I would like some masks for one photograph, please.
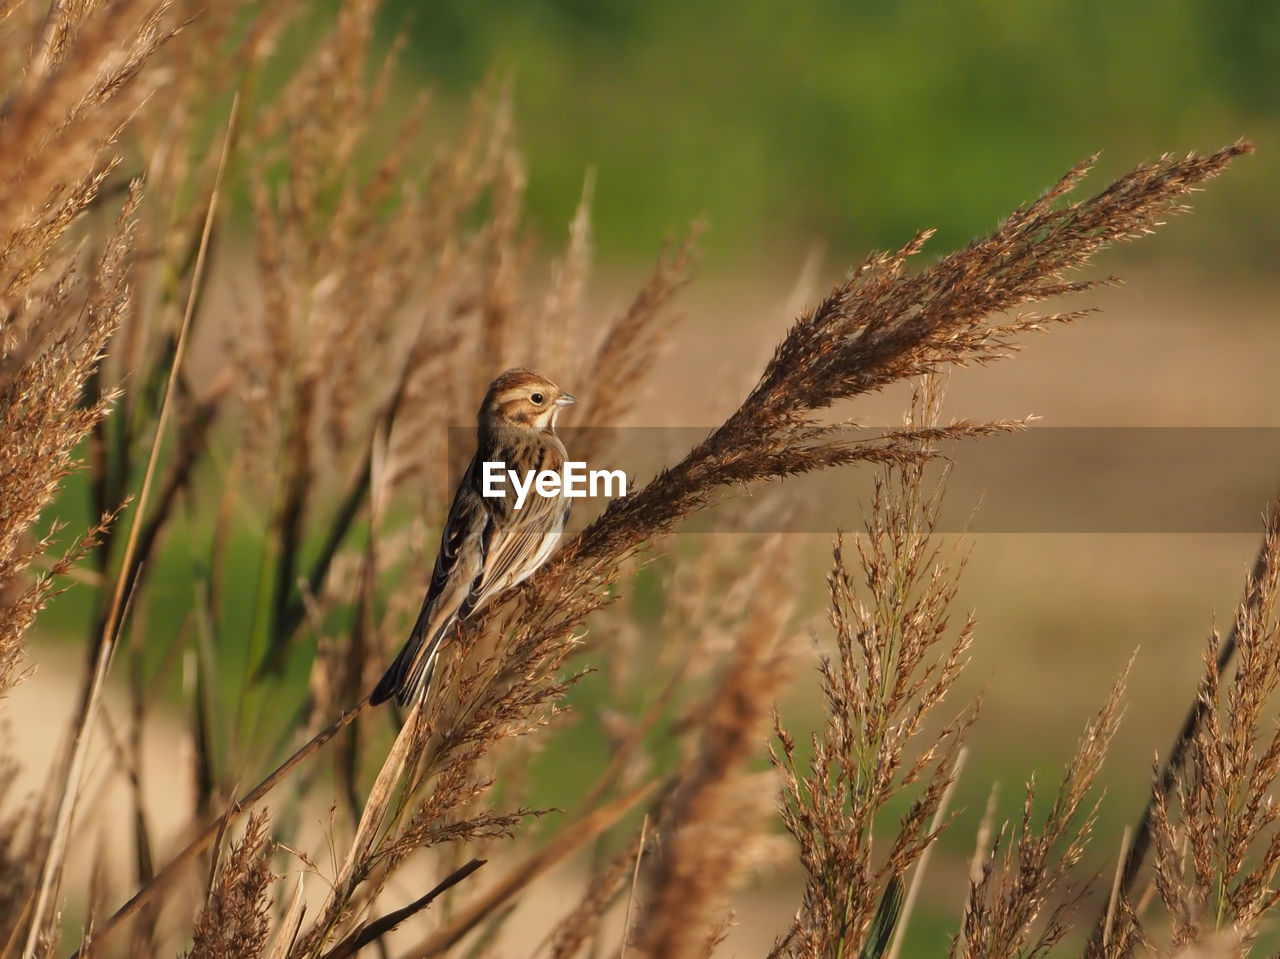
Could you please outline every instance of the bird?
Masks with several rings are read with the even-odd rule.
[[[572,500],[562,495],[540,496],[532,487],[520,508],[509,484],[491,484],[490,491],[500,487],[504,495],[486,495],[486,463],[499,463],[525,477],[544,470],[560,471],[568,455],[555,429],[558,414],[578,401],[544,377],[528,369],[518,368],[501,373],[490,385],[477,414],[477,449],[457,488],[442,533],[433,573],[420,611],[409,638],[370,696],[372,706],[393,698],[402,709],[425,699],[442,644],[455,625],[484,608],[489,602],[532,575],[554,552],[567,520]]]

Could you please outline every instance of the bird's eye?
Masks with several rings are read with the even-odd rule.
[[[530,397],[531,401],[536,405],[540,405],[544,402],[545,396],[540,392],[533,392]]]

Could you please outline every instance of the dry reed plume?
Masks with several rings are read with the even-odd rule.
[[[456,141],[438,135],[425,103],[394,117],[397,43],[376,53],[374,0],[348,0],[314,42],[283,44],[297,13],[284,3],[18,1],[3,8],[0,231],[0,697],[42,656],[28,645],[37,611],[83,559],[94,593],[81,698],[44,793],[24,804],[0,789],[0,956],[128,954],[338,959],[368,948],[413,957],[493,944],[518,897],[573,855],[590,857],[592,879],[531,951],[563,958],[606,950],[663,957],[709,955],[727,930],[729,896],[759,865],[796,852],[806,883],[794,924],[780,932],[773,954],[877,957],[899,948],[913,882],[949,816],[946,799],[977,706],[945,702],[976,632],[950,619],[962,564],[933,536],[939,500],[924,471],[943,443],[1018,428],[1017,421],[940,423],[936,373],[1009,355],[1023,334],[1081,315],[1018,312],[1098,283],[1067,278],[1105,246],[1146,233],[1250,146],[1146,163],[1094,196],[1070,202],[1088,163],[964,250],[912,270],[928,234],[868,260],[793,326],[738,409],[683,458],[586,525],[524,589],[461,630],[426,709],[413,708],[396,731],[363,699],[413,614],[449,481],[444,425],[461,421],[495,369],[530,361],[581,396],[585,426],[615,426],[653,373],[672,297],[689,276],[697,232],[665,252],[627,309],[599,324],[581,311],[591,260],[591,177],[545,288],[533,285],[521,215],[525,182],[508,95],[495,83],[480,92]],[[1128,882],[1120,883],[1088,953],[1113,956],[1201,947],[1243,954],[1272,905],[1279,844],[1267,795],[1280,767],[1262,720],[1280,676],[1275,654],[1276,531],[1234,624],[1242,663],[1227,691],[1212,655],[1189,748],[1154,801],[1155,884],[1164,912],[1147,916]],[[829,587],[832,655],[820,668],[825,716],[807,751],[776,714],[774,771],[760,771],[770,713],[794,676],[792,546],[778,537],[748,557],[716,538],[694,539],[670,560],[655,558],[662,537],[741,487],[861,463],[882,475],[853,559],[838,539]],[[983,845],[952,953],[968,956],[1038,955],[1070,930],[1081,881],[1074,869],[1091,825],[1090,785],[1119,715],[1119,687],[1087,730],[1043,825],[1030,812]],[[586,720],[607,737],[611,756],[568,812],[534,807],[529,757],[562,744]],[[83,772],[92,751],[126,787],[125,858],[101,848],[90,880],[67,865],[88,844],[76,823],[103,785]],[[866,441],[829,419],[848,399],[925,376],[909,424]],[[61,558],[38,522],[79,460],[87,466],[86,528]],[[185,770],[147,768],[142,735],[175,698],[185,713]],[[192,785],[180,837],[160,835],[146,788],[158,779]],[[660,594],[661,615],[644,623],[617,601],[642,568]],[[584,718],[565,710],[566,692],[595,669],[611,700]],[[254,256],[237,259],[235,198],[248,198]],[[181,564],[192,573],[177,612],[156,579]],[[125,671],[126,708],[103,704],[110,675]],[[909,813],[888,832],[884,810],[895,796],[910,798]],[[578,456],[601,454],[604,433],[589,432]]]

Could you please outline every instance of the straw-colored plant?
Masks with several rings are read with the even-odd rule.
[[[1017,421],[940,423],[934,374],[1007,356],[1025,334],[1081,315],[1022,311],[1095,284],[1066,277],[1105,246],[1144,234],[1250,146],[1145,163],[1092,197],[1071,201],[1087,163],[969,247],[917,268],[925,233],[894,254],[875,254],[795,323],[737,409],[684,456],[581,528],[525,587],[458,631],[429,700],[402,717],[368,711],[366,697],[419,601],[449,486],[447,426],[469,417],[484,383],[513,361],[538,366],[580,396],[585,426],[614,426],[644,389],[694,253],[693,238],[666,251],[627,309],[599,324],[581,311],[591,261],[590,182],[547,283],[532,284],[521,214],[525,178],[504,91],[485,88],[456,140],[440,134],[423,104],[399,118],[391,104],[398,46],[375,54],[373,0],[347,0],[314,42],[294,41],[291,4],[183,0],[16,1],[0,11],[4,89],[0,144],[0,697],[45,655],[30,643],[35,615],[73,568],[92,583],[82,694],[44,792],[25,803],[0,788],[0,956],[139,955],[342,957],[371,946],[419,957],[490,944],[519,895],[572,855],[590,854],[592,880],[531,953],[706,955],[724,936],[730,892],[780,849],[774,794],[806,881],[795,923],[780,931],[775,954],[881,956],[900,935],[909,894],[941,829],[973,707],[945,702],[976,629],[949,623],[958,572],[931,537],[938,501],[924,473],[945,443],[1018,428]],[[1275,898],[1274,743],[1257,752],[1262,710],[1275,685],[1275,536],[1235,626],[1242,662],[1223,711],[1220,669],[1207,675],[1190,741],[1153,807],[1156,882],[1173,931],[1168,946],[1246,949]],[[735,491],[810,471],[871,467],[883,477],[852,561],[838,542],[830,587],[833,656],[821,668],[826,715],[808,758],[779,718],[774,772],[762,771],[770,713],[795,674],[793,544],[778,536],[748,557],[712,536],[655,563],[665,536]],[[1089,727],[1045,824],[1025,817],[983,853],[952,952],[967,955],[1036,955],[1070,928],[1074,864],[1088,833],[1088,788],[1118,715],[1118,692]],[[572,809],[554,812],[532,805],[528,757],[571,739],[565,694],[590,669],[599,669],[613,701],[589,716],[610,741],[610,758]],[[89,755],[102,756],[129,794],[128,862],[101,860],[91,879],[66,869],[97,786],[84,774]],[[930,379],[909,425],[869,439],[830,418],[859,396],[923,376]],[[1148,947],[1163,920],[1143,916],[1121,882],[1090,953],[1123,956]],[[85,529],[53,557],[59,529],[39,526],[67,474],[83,463],[88,494]],[[188,769],[147,769],[142,734],[174,702],[185,713]],[[180,839],[158,834],[143,788],[157,777],[194,784]],[[658,622],[640,622],[618,601],[641,574],[661,593]],[[189,572],[177,610],[157,581],[177,569]],[[103,689],[124,672],[128,708],[105,707]],[[906,794],[911,811],[889,832],[885,804]],[[591,432],[577,455],[605,455],[604,432]]]

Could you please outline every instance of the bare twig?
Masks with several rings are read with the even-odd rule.
[[[362,926],[324,955],[323,959],[345,959],[391,930],[404,921],[426,908],[438,897],[468,877],[487,862],[482,859],[472,859],[443,880],[427,893],[411,903]]]

